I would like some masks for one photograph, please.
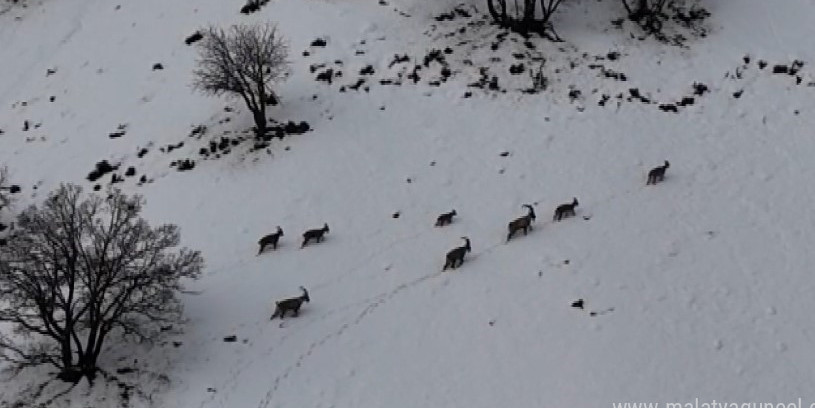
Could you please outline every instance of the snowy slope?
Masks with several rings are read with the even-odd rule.
[[[0,159],[24,188],[17,207],[36,202],[61,181],[83,183],[96,162],[104,159],[138,171],[118,186],[147,198],[146,216],[152,221],[178,223],[185,245],[202,250],[208,265],[202,278],[188,284],[185,331],[156,346],[111,344],[106,367],[138,369],[119,378],[142,388],[130,406],[183,407],[565,407],[606,407],[617,401],[691,401],[695,398],[740,401],[815,401],[808,374],[813,365],[812,262],[814,189],[813,70],[807,63],[796,77],[771,74],[772,65],[815,61],[811,43],[815,3],[806,0],[709,2],[708,38],[690,40],[687,49],[634,39],[608,22],[622,13],[613,1],[566,3],[557,23],[565,45],[538,41],[534,53],[546,57],[550,88],[538,95],[521,94],[529,78],[506,73],[515,53],[529,51],[517,37],[493,51],[488,48],[499,30],[460,19],[440,23],[432,17],[452,9],[458,2],[375,1],[275,0],[248,17],[238,13],[241,2],[147,0],[120,5],[98,0],[46,1],[0,15]],[[307,121],[315,131],[272,141],[268,154],[242,145],[218,160],[201,160],[197,153],[212,138],[239,133],[250,126],[250,117],[240,103],[196,95],[189,87],[196,51],[183,42],[200,25],[260,21],[275,20],[291,40],[292,77],[279,89],[284,103],[268,113],[280,121]],[[436,88],[437,65],[424,70],[419,84],[378,85],[402,72],[392,56],[405,53],[419,63],[428,50],[449,47],[452,78]],[[312,300],[297,319],[269,322],[273,300],[298,294],[299,285],[309,288]],[[80,387],[51,402],[53,406],[112,406],[116,392]],[[522,214],[523,203],[534,203],[539,216],[533,232],[505,244],[506,222]],[[460,270],[440,273],[446,251],[460,244],[461,235],[472,238],[473,250]],[[479,78],[477,67],[488,63],[507,93],[466,87]],[[258,239],[279,224],[285,232],[280,249],[255,257]],[[326,242],[299,250],[301,231],[330,224]],[[315,80],[308,66],[323,63],[344,71],[332,86]],[[5,382],[0,399],[11,404],[36,372]],[[552,210],[573,197],[580,199],[576,218],[552,223]],[[664,184],[645,187],[645,173],[666,159],[672,162]],[[369,63],[376,70],[365,90],[339,92]],[[601,76],[590,65],[611,51],[620,58],[599,60],[606,68],[627,74],[625,83]],[[435,216],[454,207],[459,215],[450,227],[433,228]],[[647,104],[614,97],[635,87],[656,103]],[[656,106],[694,96],[694,104],[668,114]],[[180,158],[197,159],[193,171],[177,172],[169,163]],[[202,139],[187,136],[196,125],[208,126]],[[695,96],[693,83],[704,83],[710,91]],[[308,46],[316,37],[327,38],[326,48]],[[159,148],[183,141],[185,145],[166,154]],[[585,299],[586,310],[569,307],[576,299]],[[107,137],[127,123],[124,137]],[[612,97],[606,106],[597,105],[603,93]],[[465,35],[444,37],[466,25]],[[582,92],[573,102],[567,94],[574,88]],[[25,121],[42,126],[22,132]],[[238,343],[223,343],[227,335],[237,335]],[[154,181],[138,186],[141,174]],[[66,386],[51,384],[52,395]]]

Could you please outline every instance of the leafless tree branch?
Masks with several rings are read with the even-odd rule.
[[[21,347],[18,337],[0,337],[0,357],[21,364],[51,364],[66,372],[77,372],[91,377],[97,370],[96,361],[109,334],[118,328],[122,334],[141,339],[153,339],[159,332],[159,326],[180,317],[181,305],[176,295],[181,289],[180,279],[197,277],[203,265],[200,253],[183,248],[174,252],[180,241],[179,229],[173,225],[150,226],[139,216],[144,201],[138,196],[129,197],[115,189],[106,199],[95,195],[84,199],[79,186],[63,185],[39,208],[33,205],[21,213],[13,237],[0,251],[0,322],[12,323],[17,334],[28,338],[26,343],[33,346]]]
[[[203,30],[204,38],[198,42],[199,56],[194,74],[194,88],[208,95],[220,96],[224,94],[238,96],[242,98],[253,114],[257,135],[264,135],[266,128],[265,110],[267,106],[276,104],[278,99],[272,88],[277,83],[285,79],[289,71],[288,52],[288,45],[275,26],[271,24],[261,25],[234,25],[228,31],[211,26]]]

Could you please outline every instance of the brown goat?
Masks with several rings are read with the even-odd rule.
[[[451,224],[453,216],[457,215],[455,208],[453,210],[447,213],[444,213],[438,216],[435,225],[436,227],[440,227],[445,225],[447,224]]]
[[[516,232],[520,230],[523,230],[525,236],[529,232],[527,231],[532,229],[531,223],[536,219],[536,215],[532,206],[524,203],[523,207],[525,207],[529,210],[527,214],[512,221],[508,224],[508,228],[507,243],[511,239]]]
[[[306,246],[310,240],[314,239],[318,243],[322,241],[325,234],[329,232],[329,228],[326,222],[323,227],[319,229],[315,229],[307,230],[303,235],[304,240],[301,246],[301,248]]]
[[[292,316],[297,317],[299,313],[299,310],[303,302],[310,302],[309,294],[305,288],[301,286],[300,289],[304,292],[300,297],[286,299],[276,302],[276,306],[275,310],[270,319],[271,320],[278,316],[283,319],[287,311],[292,311]]]
[[[671,164],[666,160],[664,163],[664,165],[656,167],[650,170],[648,174],[647,183],[645,184],[650,185],[655,184],[660,181],[664,180],[665,173],[667,169]]]
[[[283,236],[283,231],[281,227],[277,225],[277,230],[274,234],[269,234],[261,238],[258,242],[259,246],[260,246],[258,254],[259,255],[261,254],[267,245],[272,245],[273,249],[276,250],[278,243],[280,237]]]
[[[553,221],[559,221],[564,218],[575,215],[575,207],[578,206],[578,202],[577,198],[573,198],[573,202],[571,203],[559,205],[556,209],[554,214]]]
[[[449,251],[446,256],[446,261],[444,266],[443,271],[447,270],[449,268],[456,269],[456,262],[458,262],[458,266],[462,265],[464,261],[465,253],[471,252],[471,248],[470,241],[467,237],[462,237],[465,241],[465,246],[455,248]]]

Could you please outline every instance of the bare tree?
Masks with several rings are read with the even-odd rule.
[[[268,105],[277,105],[278,99],[272,88],[274,84],[284,79],[288,72],[288,46],[273,24],[262,25],[234,25],[227,31],[211,26],[204,30],[204,39],[197,43],[199,50],[198,68],[194,72],[195,79],[193,84],[195,88],[207,94],[216,95],[228,94],[241,97],[253,115],[257,135],[262,136],[268,127],[265,112]]]
[[[503,26],[515,31],[523,33],[536,32],[543,36],[559,42],[561,40],[555,31],[552,22],[552,18],[555,12],[564,0],[540,0],[540,11],[537,10],[537,0],[522,0],[520,6],[517,0],[512,4],[508,4],[508,0],[487,0],[488,10],[494,21]]]
[[[139,215],[144,201],[138,196],[128,197],[116,189],[106,198],[92,196],[84,199],[79,186],[63,185],[51,194],[41,207],[31,206],[19,215],[16,229],[6,246],[0,247],[0,322],[10,323],[15,329],[12,334],[0,335],[0,357],[24,367],[50,363],[60,369],[60,379],[77,381],[84,376],[92,380],[98,369],[97,360],[109,335],[115,333],[142,341],[154,339],[162,326],[179,321],[181,306],[177,294],[181,288],[181,278],[197,278],[204,263],[199,253],[183,248],[176,252],[170,249],[179,245],[179,231],[176,225],[149,226]]]
[[[660,16],[664,7],[670,0],[622,0],[622,3],[626,10],[629,19],[637,23],[645,30],[650,33],[656,33],[662,30],[662,23]]]

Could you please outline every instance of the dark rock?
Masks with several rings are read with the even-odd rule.
[[[693,86],[694,91],[694,95],[700,96],[703,95],[709,91],[709,89],[705,84],[699,83],[694,83]]]
[[[201,32],[197,31],[195,33],[189,36],[185,39],[185,43],[186,45],[190,45],[202,39],[203,38],[203,34]]]
[[[325,47],[327,44],[326,40],[321,38],[317,38],[311,42],[310,46],[315,47]]]
[[[498,84],[498,78],[497,76],[493,76],[488,84],[488,89],[493,90],[500,90],[500,88]]]
[[[177,170],[180,171],[185,171],[192,170],[195,166],[195,162],[192,160],[188,159],[184,159],[177,162]]]
[[[696,100],[692,97],[684,97],[681,101],[676,104],[679,106],[686,106],[693,105],[695,101]]]
[[[665,112],[669,112],[678,113],[678,109],[676,105],[672,104],[659,104],[659,109]]]
[[[778,64],[780,65],[775,65],[773,68],[772,73],[777,74],[785,74],[789,73],[789,67],[786,65]]]
[[[375,73],[374,69],[372,65],[368,65],[361,69],[360,71],[360,75],[372,75]]]
[[[235,335],[231,335],[229,336],[225,336],[223,339],[224,342],[235,342],[237,341],[237,337]]]
[[[319,81],[327,82],[329,85],[332,84],[333,79],[334,75],[334,70],[330,68],[320,73],[319,72],[315,79]]]
[[[92,182],[97,180],[106,174],[118,169],[119,165],[114,166],[109,163],[105,160],[96,163],[94,170],[88,174],[87,179]]]
[[[509,67],[509,70],[510,74],[515,75],[522,74],[525,70],[525,66],[522,62],[518,64],[514,64]]]
[[[250,1],[250,2],[241,7],[240,12],[242,14],[250,14],[255,12],[259,10],[259,6],[255,3]]]
[[[283,130],[287,134],[293,135],[302,134],[307,132],[311,129],[309,124],[307,122],[303,121],[296,123],[290,120],[285,126]]]
[[[203,136],[206,132],[208,128],[204,125],[196,125],[191,131],[189,135],[189,137],[199,136]]]
[[[584,301],[583,299],[579,299],[575,301],[574,300],[571,304],[571,307],[576,308],[583,309],[584,307]]]
[[[135,176],[136,172],[136,171],[135,167],[131,166],[127,168],[125,172],[125,176],[130,177]]]
[[[162,64],[160,63],[156,63],[152,66],[152,70],[163,70],[164,68]]]

